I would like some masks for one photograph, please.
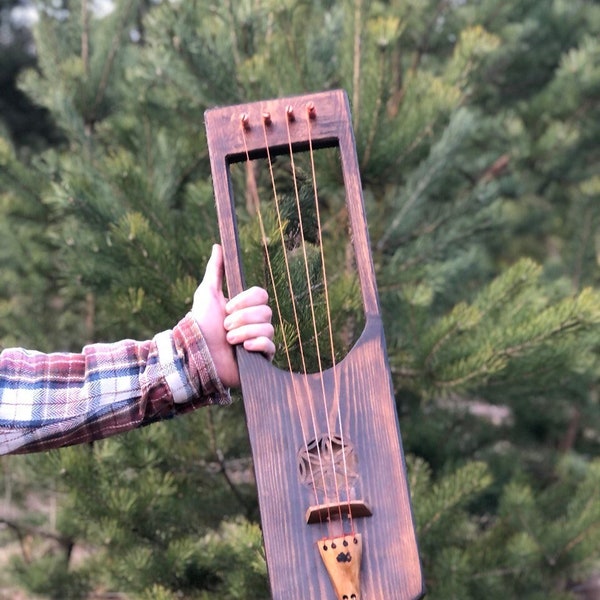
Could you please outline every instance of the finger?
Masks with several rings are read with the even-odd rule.
[[[261,305],[248,307],[237,310],[234,313],[227,316],[224,321],[224,326],[226,330],[230,331],[234,329],[245,325],[267,323],[271,323],[272,311],[268,305],[263,304]]]
[[[274,332],[273,326],[269,323],[260,323],[256,324],[250,324],[235,328],[227,332],[226,337],[227,341],[232,345],[244,343],[255,338],[263,338],[272,339]]]
[[[260,352],[265,355],[268,360],[271,361],[273,360],[276,348],[274,344],[270,338],[266,337],[258,337],[245,341],[243,345],[246,350],[254,352]]]
[[[221,291],[223,283],[223,255],[221,246],[217,244],[213,244],[211,255],[207,264],[203,281],[207,285],[214,290]]]
[[[254,286],[245,290],[230,300],[225,307],[228,314],[231,314],[236,311],[245,308],[258,305],[265,305],[268,301],[268,293],[262,288]]]

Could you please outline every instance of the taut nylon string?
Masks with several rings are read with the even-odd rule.
[[[273,162],[269,146],[266,123],[263,118],[263,131],[269,171],[281,242],[289,289],[291,296],[294,318],[294,322],[297,332],[300,351],[302,358],[304,381],[307,381],[307,370],[298,316],[297,301],[293,288],[290,265],[285,245],[284,232],[284,226],[276,183],[273,170]],[[318,332],[316,322],[316,315],[306,251],[302,217],[298,211],[301,243],[307,281],[307,288],[311,313],[318,365],[319,369],[323,401],[326,407],[326,399],[324,383],[322,373],[322,362],[318,340]],[[324,466],[324,461],[318,441],[320,432],[316,420],[315,410],[310,399],[308,392],[304,397],[309,407],[314,438],[316,443],[315,447],[322,476],[326,504],[330,503],[328,496],[328,486],[326,480],[326,470]],[[288,128],[288,140],[290,148],[290,157],[293,180],[297,201],[299,197],[297,181]],[[334,476],[336,498],[339,506],[339,493],[337,480]],[[333,445],[329,444],[329,448],[331,464],[334,465]],[[331,434],[329,420],[327,418],[327,434],[331,440]],[[289,128],[289,112],[285,114],[285,122]],[[303,396],[296,396],[296,404],[300,413],[299,399]],[[308,453],[308,440],[304,439],[305,448]]]
[[[328,284],[325,261],[325,257],[322,240],[322,231],[317,180],[311,131],[311,113],[312,105],[307,108],[306,117],[306,122],[309,146],[309,153],[311,168],[311,180],[313,184],[313,191],[317,221],[318,240],[323,276],[324,292],[328,322],[330,348],[334,381],[334,388],[333,401],[338,421],[339,435],[342,445],[341,453],[343,464],[343,469],[348,507],[348,516],[352,533],[354,532],[352,512],[350,508],[350,490],[345,448],[346,444],[343,429],[343,423],[339,399],[339,380],[336,368],[335,348],[332,323]],[[300,215],[300,207],[299,196],[294,171],[294,181],[296,190],[297,210]],[[290,141],[290,157],[293,155]],[[288,122],[288,139],[290,139],[289,124]],[[336,484],[337,490],[337,477]]]
[[[273,298],[280,327],[289,373],[293,372],[290,349],[286,333],[279,295],[276,283],[268,245],[269,241],[263,219],[260,204],[261,204],[255,177],[246,143],[243,125],[242,128],[242,135],[246,157],[246,163],[249,175],[250,193],[258,221],[266,260],[268,273],[271,281],[273,292]],[[293,302],[294,320],[300,348],[303,373],[307,373],[306,365],[295,302]],[[319,501],[316,482],[312,462],[308,460],[308,464],[316,505]],[[299,418],[305,453],[310,456],[308,445],[308,438],[303,419]],[[302,396],[295,378],[292,378],[296,408],[298,409],[297,399]],[[291,291],[291,276],[286,255],[286,267],[288,282]],[[313,427],[316,427],[316,421],[312,405],[309,405]],[[321,473],[323,473],[321,456],[319,451],[318,456]],[[278,225],[281,236],[284,236],[281,221]],[[283,247],[285,256],[285,245]],[[323,480],[324,488],[326,482]]]
[[[309,151],[317,228],[317,243],[319,247],[330,348],[334,381],[334,392],[329,404],[323,374],[323,361],[319,344],[319,334],[307,252],[299,189],[290,131],[290,121],[295,120],[293,107],[287,106],[284,120],[287,128],[290,161],[300,233],[301,245],[313,331],[323,405],[329,442],[329,458],[340,522],[343,518],[341,497],[336,470],[336,459],[334,452],[333,435],[329,415],[336,414],[341,444],[341,454],[350,525],[353,533],[353,520],[350,505],[350,490],[343,429],[343,422],[339,400],[339,384],[336,368],[335,348],[324,251],[321,233],[321,221],[313,146],[310,133],[311,121],[314,116],[314,107],[308,106],[305,114],[308,133]],[[271,117],[265,113],[262,124],[269,171],[285,268],[301,362],[303,379],[306,383],[306,393],[302,394],[294,377],[293,382],[296,410],[301,413],[301,402],[308,405],[315,443],[315,447],[325,498],[325,504],[331,504],[324,465],[325,461],[319,441],[321,431],[316,421],[316,415],[309,391],[307,366],[298,313],[297,300],[293,287],[291,271],[284,236],[285,223],[282,217],[278,191],[273,169],[273,162],[269,146],[267,127]],[[269,275],[273,289],[273,297],[281,332],[289,373],[293,372],[291,354],[269,249],[269,242],[261,210],[261,204],[244,133],[245,129],[242,122],[242,137],[244,141],[251,200],[257,217]],[[302,418],[299,419],[316,505],[319,501],[307,432]]]

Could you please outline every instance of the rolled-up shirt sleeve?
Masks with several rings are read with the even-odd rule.
[[[84,347],[81,353],[58,353],[46,354],[17,348],[4,350],[0,355],[0,454],[34,452],[96,440],[190,411],[207,404],[228,404],[231,397],[219,379],[201,331],[194,318],[189,313],[173,329],[159,333],[151,340],[141,342],[128,340],[107,344],[94,344]]]

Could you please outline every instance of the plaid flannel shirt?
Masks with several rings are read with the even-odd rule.
[[[157,334],[152,340],[141,342],[126,340],[110,344],[93,344],[85,347],[81,353],[60,353],[46,354],[19,349],[5,349],[0,355],[0,454],[34,452],[96,440],[186,412],[207,404],[225,404],[230,402],[229,394],[220,381],[197,322],[189,313],[173,329]]]

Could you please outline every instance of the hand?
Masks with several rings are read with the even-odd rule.
[[[216,368],[218,376],[225,387],[239,387],[239,373],[232,345],[243,344],[245,350],[261,352],[271,361],[275,351],[273,340],[273,327],[271,323],[272,312],[267,304],[268,296],[264,289],[257,287],[249,288],[227,302],[222,290],[223,278],[223,257],[221,245],[214,245],[211,256],[207,264],[203,280],[195,292],[191,312],[199,324]]]

